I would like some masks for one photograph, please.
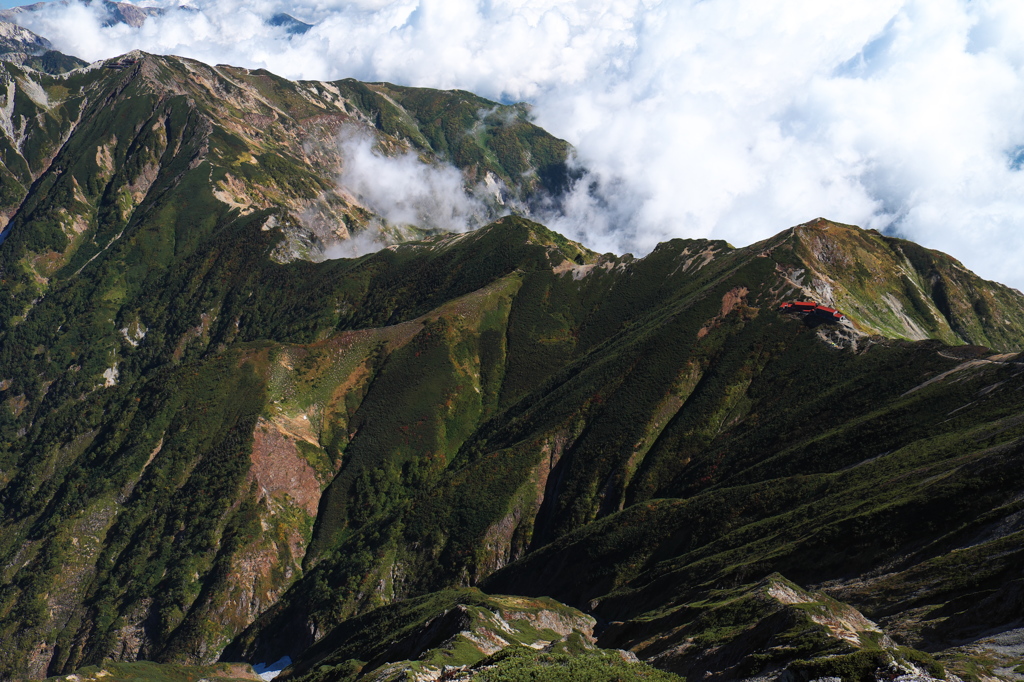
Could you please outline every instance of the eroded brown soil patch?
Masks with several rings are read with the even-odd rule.
[[[281,493],[286,493],[293,503],[303,508],[311,515],[316,516],[321,490],[313,468],[302,458],[294,441],[262,418],[255,429],[253,448],[251,457],[252,467],[249,474],[259,485],[263,494],[267,496],[274,496]]]

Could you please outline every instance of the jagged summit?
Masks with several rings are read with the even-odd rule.
[[[52,46],[48,40],[14,23],[7,21],[0,21],[0,52],[4,53],[17,52],[37,53],[52,49]]]
[[[85,61],[64,54],[53,49],[52,44],[46,39],[12,22],[0,20],[0,60],[14,63],[39,71],[52,74],[60,74],[85,65]]]
[[[309,31],[314,25],[302,21],[286,13],[276,13],[266,22],[271,26],[280,27],[284,28],[287,33],[293,35],[302,35]]]

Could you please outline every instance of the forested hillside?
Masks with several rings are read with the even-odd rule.
[[[472,95],[348,81],[291,83],[267,73],[137,53],[55,77],[3,62],[7,90],[0,184],[6,221],[0,259],[0,678],[35,679],[76,671],[96,679],[244,677],[246,668],[211,664],[293,662],[280,679],[564,679],[564,673],[598,679],[873,679],[875,675],[1019,679],[1013,632],[1022,626],[1024,403],[1024,295],[974,275],[949,256],[874,232],[817,218],[742,249],[710,240],[671,240],[644,256],[598,254],[523,216],[571,182],[568,146],[530,123],[523,107],[497,105]],[[337,180],[344,161],[334,141],[344,125],[373,134],[379,154],[416,150],[422,163],[459,167],[468,188],[491,177],[498,220],[467,234],[446,234],[380,220]],[[370,231],[390,245],[356,259],[325,259],[326,248]],[[779,311],[780,302],[811,299],[838,308],[845,321]]]

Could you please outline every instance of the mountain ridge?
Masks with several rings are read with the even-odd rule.
[[[570,597],[567,595],[556,590],[551,592],[552,588],[550,585],[541,589],[541,592],[534,592],[534,594],[544,593],[553,595],[569,604],[579,607],[587,608],[587,604],[591,603],[590,609],[594,607],[589,598],[579,597]],[[523,585],[504,582],[490,583],[492,582],[485,582],[484,584],[487,589],[492,589],[499,592],[526,593],[530,593],[530,590]],[[948,363],[949,367],[953,368],[961,366],[963,362],[961,358],[948,357],[938,354],[932,357],[940,363]],[[580,436],[574,436],[570,434],[562,435],[554,435],[548,437],[554,439],[554,443],[563,442],[562,446],[554,445],[554,447],[563,448],[568,447],[567,441],[571,444],[572,440]],[[866,349],[857,350],[857,355],[865,353],[872,354],[872,348],[876,348],[890,343],[892,342],[884,342],[876,340],[872,344],[868,344]],[[276,621],[272,621],[264,625],[271,631],[278,631],[284,629],[288,629],[282,622]],[[569,579],[574,582],[580,580],[581,576],[578,575],[578,571],[571,568],[576,565],[575,562],[569,562],[566,565],[570,571],[572,577]],[[538,568],[536,569],[524,568],[524,569],[528,575],[543,575],[545,571]],[[597,567],[607,565],[607,559],[596,559],[593,561],[587,564]],[[430,574],[434,569],[424,567],[420,567],[413,572],[418,573],[423,573]],[[513,546],[515,543],[514,538],[516,533],[512,531],[510,534],[505,536],[504,542],[513,541]],[[519,514],[526,512],[520,507],[521,512],[516,512],[516,507],[513,507],[511,514],[513,518],[520,518]],[[721,315],[721,311],[713,312],[715,309],[710,309],[704,314],[709,314],[714,316],[712,319]],[[915,347],[912,345],[907,347],[905,352],[909,352],[911,357],[919,354],[912,350]],[[556,450],[555,453],[555,462],[564,457],[564,454],[560,453]],[[865,396],[870,395],[878,397],[876,389],[871,389]],[[537,532],[536,527],[543,527],[539,516],[537,521],[535,522],[535,533]],[[569,270],[563,270],[561,277],[571,277]],[[304,601],[308,597],[296,597],[306,605],[304,608],[308,608],[308,602]],[[808,329],[808,330],[814,338],[818,338],[815,330]],[[986,352],[975,349],[969,353],[981,353],[983,356]],[[588,580],[585,582],[592,584],[599,584],[599,581],[592,580]],[[236,652],[233,654],[228,655],[237,655],[241,650],[230,649],[229,652]],[[645,475],[642,468],[637,475],[640,478]],[[541,504],[539,508],[534,508],[543,513],[544,504]],[[410,537],[403,542],[410,542],[414,545],[416,544]],[[543,403],[536,409],[543,411],[545,408]],[[551,494],[550,482],[547,486],[547,494]],[[488,435],[487,437],[489,441],[493,441],[494,439],[493,435]],[[546,488],[542,482],[538,482],[540,489]],[[741,311],[735,309],[730,312],[735,315]],[[422,518],[430,518],[431,515],[439,512],[434,511],[426,517],[419,517]],[[915,382],[913,386],[908,386],[906,387],[912,391],[917,382]],[[298,624],[294,624],[288,627],[294,628],[298,627]],[[645,474],[648,478],[652,475],[650,471]],[[544,546],[545,541],[541,540],[540,547]],[[272,658],[275,654],[268,653],[267,656]],[[1012,370],[1015,365],[1010,365],[1006,366]],[[357,573],[359,571],[366,570],[364,567],[360,569],[356,569]],[[471,480],[477,480],[477,476],[473,476]],[[524,546],[523,549],[518,550],[518,552],[526,551]],[[512,417],[513,420],[517,419],[521,419],[521,417]],[[500,442],[499,444],[491,447],[501,447]],[[818,339],[815,343],[820,343],[822,339]],[[587,466],[593,466],[592,460]],[[394,520],[386,522],[390,524],[394,523]],[[663,254],[664,248],[658,250]],[[506,533],[513,530],[513,528],[509,528]],[[539,551],[539,546],[537,549],[531,551]],[[538,560],[541,555],[537,553]],[[456,498],[448,498],[454,501]],[[511,558],[503,561],[511,561]],[[630,502],[626,502],[627,506],[631,503]],[[552,447],[552,445],[546,446],[544,447]],[[497,524],[500,528],[501,523]],[[728,318],[728,314],[724,317]],[[863,396],[860,400],[864,400]],[[554,492],[558,492],[556,488]],[[406,571],[410,569],[402,569]],[[472,446],[469,447],[472,451]],[[552,479],[548,478],[549,482]],[[725,291],[728,293],[729,289]],[[604,505],[602,502],[602,508]],[[487,531],[489,534],[491,531]],[[532,513],[537,513],[536,511]],[[513,559],[515,555],[513,554]]]
[[[332,656],[330,679],[412,674],[429,658],[431,674],[486,678],[516,670],[544,676],[569,665],[633,679],[768,677],[793,682],[832,676],[859,682],[878,674],[1014,679],[1012,654],[963,652],[961,641],[983,642],[985,628],[1013,632],[1020,570],[1022,427],[1024,296],[968,273],[951,257],[873,232],[818,219],[741,249],[716,240],[669,240],[642,257],[598,253],[518,214],[459,235],[400,225],[385,248],[351,259],[322,259],[319,230],[388,229],[334,182],[336,126],[348,120],[375,136],[379,153],[413,149],[430,163],[454,163],[469,180],[504,177],[506,206],[527,206],[571,180],[567,144],[535,128],[514,105],[492,120],[474,96],[351,81],[291,83],[264,72],[136,53],[54,77],[3,62],[11,111],[0,136],[7,229],[0,255],[0,645],[3,679],[66,675],[109,659],[185,665],[296,660],[287,676],[316,678],[318,661]],[[456,603],[500,611],[525,598],[543,600],[551,613],[595,620],[596,649],[521,629],[513,639],[542,649],[468,648],[462,630],[491,641],[510,633],[483,612],[468,626]],[[849,320],[830,322],[779,312],[780,302],[809,296],[839,308]],[[436,621],[446,637],[379,658],[406,625],[414,639]],[[378,638],[349,639],[355,624],[389,619]],[[295,216],[315,203],[321,223],[312,227]]]
[[[539,226],[532,226],[515,218],[506,219],[502,224],[463,236],[437,237],[421,244],[397,245],[371,256],[366,256],[350,264],[340,262],[331,266],[342,273],[353,265],[362,265],[364,268],[375,261],[382,263],[390,261],[393,265],[402,269],[396,270],[396,274],[408,268],[400,265],[412,259],[412,262],[422,261],[425,257],[427,263],[437,261],[436,265],[431,265],[426,271],[421,266],[409,271],[409,283],[423,281],[423,277],[427,277],[426,281],[431,281],[430,278],[435,276],[425,274],[430,271],[440,273],[448,273],[449,277],[454,274],[457,276],[461,268],[465,268],[465,265],[453,267],[453,264],[459,263],[459,258],[452,259],[455,254],[464,254],[461,258],[469,257],[466,263],[494,262],[489,253],[501,253],[508,247],[506,245],[519,244],[528,250],[522,253],[536,253],[536,256],[531,256],[534,265],[531,267],[536,274],[532,276],[535,279],[540,276],[540,281],[550,281],[549,287],[557,282],[563,282],[563,285],[576,286],[587,281],[595,284],[603,277],[618,279],[618,277],[627,277],[631,282],[642,282],[646,278],[641,276],[642,270],[635,269],[642,266],[650,267],[658,265],[658,273],[678,271],[680,268],[683,270],[691,270],[691,276],[701,276],[705,268],[717,268],[718,275],[712,275],[706,284],[715,282],[717,279],[720,282],[715,286],[722,295],[707,299],[707,302],[703,304],[703,313],[698,314],[697,319],[686,324],[693,325],[690,327],[692,336],[690,338],[700,343],[717,337],[720,342],[730,335],[728,329],[731,325],[734,329],[736,324],[749,324],[742,322],[745,318],[750,321],[765,317],[766,314],[762,305],[759,311],[750,307],[751,301],[751,293],[741,299],[746,298],[747,302],[743,306],[734,306],[723,313],[720,299],[728,298],[728,293],[736,289],[734,282],[729,279],[735,276],[737,263],[730,264],[728,261],[737,257],[723,245],[716,245],[723,251],[721,253],[713,250],[714,243],[688,242],[664,246],[653,253],[653,257],[649,256],[647,259],[610,259],[606,256],[600,257],[575,246],[571,242],[561,241],[557,236],[540,228]],[[406,291],[406,297],[412,294],[414,296],[403,303],[403,298],[391,299],[393,302],[383,309],[379,308],[379,302],[370,306],[367,312],[372,315],[370,318],[362,318],[365,313],[357,312],[364,306],[358,303],[356,299],[349,298],[349,303],[343,304],[342,308],[349,308],[356,316],[351,318],[353,322],[360,319],[365,319],[365,322],[356,323],[354,331],[363,328],[366,329],[365,324],[380,324],[381,321],[389,325],[383,328],[388,330],[383,339],[392,338],[391,344],[397,342],[399,345],[392,345],[388,353],[394,357],[396,353],[401,353],[403,348],[413,344],[402,363],[396,365],[394,370],[388,370],[389,364],[393,364],[396,360],[393,358],[385,362],[384,365],[378,365],[379,369],[373,369],[373,364],[367,364],[361,366],[369,369],[370,375],[364,374],[366,370],[360,368],[358,352],[353,358],[356,360],[355,364],[351,364],[351,361],[346,361],[345,365],[353,369],[344,371],[355,371],[355,375],[338,375],[337,378],[331,380],[325,389],[341,379],[343,385],[349,386],[348,391],[356,389],[356,396],[362,395],[362,399],[365,403],[368,399],[372,403],[382,399],[394,405],[396,395],[393,389],[385,388],[386,385],[381,383],[381,389],[383,392],[380,397],[374,398],[373,390],[364,393],[366,390],[359,385],[368,379],[372,379],[373,374],[383,370],[386,373],[381,378],[372,380],[369,385],[372,387],[384,378],[388,372],[398,372],[397,376],[403,376],[408,384],[408,369],[425,362],[423,352],[433,352],[431,348],[439,348],[428,340],[434,334],[440,334],[441,349],[458,340],[458,335],[452,336],[454,330],[446,327],[456,320],[461,320],[460,324],[465,324],[467,314],[472,308],[467,308],[467,305],[475,306],[485,304],[485,309],[492,308],[494,304],[488,301],[500,301],[501,297],[509,297],[511,295],[510,303],[503,304],[508,312],[502,314],[509,315],[507,318],[500,317],[488,324],[493,324],[502,319],[511,320],[512,306],[509,304],[521,296],[524,287],[528,290],[537,284],[527,286],[527,281],[532,277],[528,274],[530,270],[522,271],[522,266],[512,267],[518,261],[506,261],[509,264],[496,270],[491,270],[494,274],[487,276],[483,279],[471,279],[459,285],[459,288],[452,290],[441,287],[439,290],[437,279],[429,289],[419,291],[433,293],[434,298],[422,299],[422,293],[417,292],[417,289],[405,289],[401,279],[394,280],[390,275],[379,281],[383,282],[392,282],[391,288],[398,287],[395,291]],[[308,355],[308,351],[300,352],[297,356],[293,351],[289,351],[281,360],[284,368],[295,368],[288,371],[292,373],[298,371],[295,379],[289,380],[277,388],[273,389],[269,397],[272,402],[278,400],[273,397],[276,394],[285,398],[300,386],[307,384],[312,387],[319,381],[312,378],[315,377],[324,369],[331,371],[337,360],[322,364],[326,358],[337,353],[336,349],[351,348],[350,353],[358,348],[366,349],[359,352],[364,353],[380,352],[373,349],[378,347],[371,339],[358,341],[358,345],[354,346],[351,345],[357,338],[350,335],[354,332],[345,332],[339,340],[343,344],[342,346],[335,345],[336,342],[325,343],[330,337],[324,341],[314,341],[314,345],[309,347],[309,350],[317,349],[313,355]],[[302,436],[301,427],[289,426],[295,423],[295,407],[288,407],[289,403],[287,400],[283,405],[284,413],[279,413],[281,418],[271,416],[277,411],[272,409],[266,418],[265,426],[260,426],[258,421],[254,425],[243,428],[254,430],[257,433],[273,433],[276,430],[281,435],[276,437],[285,439],[282,443],[298,443],[290,447],[297,448],[296,452],[302,452],[306,446],[299,447],[304,437],[307,443],[313,443],[314,450],[300,457],[310,457],[323,444],[328,444],[333,437],[330,433],[317,433],[316,430],[308,435]],[[619,316],[626,314],[626,318],[619,317],[619,324],[609,327],[605,322],[593,329],[589,334],[581,328],[579,338],[586,346],[594,349],[583,354],[581,358],[586,358],[602,347],[607,348],[616,329],[624,330],[618,334],[627,333],[630,328],[637,325],[639,321],[628,322],[629,317],[644,309],[650,309],[652,307],[650,303],[637,306],[630,306],[629,308],[620,308]],[[506,410],[511,409],[506,418],[511,418],[513,423],[517,420],[522,421],[523,416],[515,416],[522,408],[515,408],[517,402],[521,402],[523,394],[544,385],[544,381],[537,380],[544,376],[543,372],[531,381],[528,385],[509,393],[507,398],[502,399],[499,394],[490,389],[493,399],[498,401],[495,406],[500,406],[503,403],[508,406]],[[808,335],[808,341],[813,345],[818,345],[824,350],[832,347],[822,343],[822,339],[819,336],[821,330],[802,326],[795,320],[788,320],[781,316],[778,318],[785,328],[797,324],[797,328],[803,328]],[[168,442],[165,438],[160,439],[155,448],[151,445],[140,443],[143,447],[138,451],[147,460],[164,452]],[[323,464],[316,464],[316,459],[308,459],[317,476],[327,476],[327,478],[321,478],[320,480],[331,480],[334,465],[326,464],[330,462],[330,457]],[[356,485],[356,495],[364,495],[375,489],[378,489],[387,479],[376,479],[372,476],[363,484]],[[777,285],[769,284],[767,288],[762,289],[768,311],[773,311],[780,292],[776,290]],[[934,356],[939,363],[939,367],[949,372],[963,365],[963,361],[959,358],[947,359],[940,354]],[[323,520],[329,518],[331,506],[330,496],[321,499],[317,516],[323,518],[319,523],[322,530],[326,526],[323,525]],[[309,412],[309,408],[299,408],[298,416],[300,424],[314,421],[308,417],[316,416],[317,420],[325,420],[326,413]],[[757,272],[770,273],[775,271],[774,265],[771,268],[760,266],[759,261],[766,260],[754,255],[746,261],[746,268],[754,267]],[[309,572],[312,581],[318,580],[317,576],[323,573],[318,563],[309,563],[309,551],[307,549],[305,563],[308,564],[304,570]],[[522,554],[531,544],[520,541],[520,550],[511,550],[506,559],[500,559],[495,567],[500,568],[502,563],[510,562],[515,557]],[[410,419],[414,420],[408,424],[413,425],[433,410],[434,398],[424,407],[416,408],[420,410],[426,409],[426,412],[412,412]],[[426,309],[429,310],[436,302],[443,303],[441,310],[448,310],[439,314],[430,314],[426,318],[417,318],[415,315],[419,314],[419,311]],[[859,349],[853,357],[857,357],[866,352],[870,356],[874,351],[872,349],[892,343],[889,341],[876,340],[868,344],[867,350]],[[408,474],[414,476],[408,483],[417,487],[416,477],[427,476],[427,480],[434,478],[441,472],[430,473],[430,467],[421,473],[414,473],[412,469]],[[289,552],[296,552],[301,555],[303,553],[301,535],[292,535],[294,539],[287,541],[292,548]],[[466,444],[459,448],[455,444],[443,446],[442,451],[454,452],[456,448],[467,452],[470,463],[477,456],[468,454],[473,451],[473,446],[469,445],[469,450],[466,450]],[[657,470],[648,468],[647,470],[642,467],[638,470],[637,479],[640,482],[644,480],[654,480],[652,472]],[[357,450],[353,449],[351,443],[345,446],[346,460],[350,466],[356,461]],[[537,548],[527,554],[535,554],[535,561],[544,556],[543,553],[537,554],[547,542],[541,539],[535,540],[533,544]],[[376,300],[389,300],[387,295],[382,299],[379,298],[380,294],[374,293],[380,289],[379,285],[363,288],[365,292],[374,296]],[[594,344],[599,340],[595,337],[593,341],[586,341],[590,336],[599,331],[607,337],[608,334],[613,334],[609,340]],[[498,546],[511,541],[515,546],[514,535],[498,535],[493,538],[499,542]],[[257,362],[257,366],[263,365],[271,358],[268,356],[266,360],[259,359],[265,351],[259,351],[257,355],[252,355],[251,352],[246,352],[250,358]],[[298,563],[296,562],[297,556],[294,555],[290,560],[294,568],[289,569],[293,575],[300,576]],[[285,503],[285,507],[280,507],[281,510],[288,509],[287,497],[275,498],[273,493],[266,498],[268,503],[272,499],[281,499],[277,504]],[[552,514],[555,509],[545,512],[543,502],[540,502],[540,506],[535,508],[541,517]],[[361,433],[363,437],[373,437],[371,432],[367,432],[363,427],[356,426],[355,434]],[[609,290],[605,288],[613,282],[606,279],[605,283],[598,287],[599,291],[605,292],[601,296],[606,297]],[[531,590],[521,587],[510,590],[501,590],[502,583],[495,583],[499,591],[523,592]],[[557,489],[551,490],[549,486],[539,485],[541,482],[530,484],[534,489],[542,489],[548,487],[548,492],[557,492]],[[557,589],[553,592],[569,603],[578,601],[558,592]],[[579,437],[567,433],[566,436],[556,436],[553,445],[558,443],[559,438],[578,439]],[[263,623],[262,627],[268,627],[270,631],[279,631],[281,626]],[[489,290],[486,286],[481,290],[478,285],[489,280],[495,283]],[[462,408],[451,413],[443,419],[449,419],[462,413]],[[365,377],[352,384],[345,376]],[[296,323],[304,319],[309,319],[304,313],[293,318]],[[479,478],[475,474],[464,482],[476,481],[475,485],[479,485]],[[266,660],[276,660],[277,654],[260,656]],[[702,337],[695,332],[706,328],[711,330]],[[362,479],[357,475],[346,480],[358,483]],[[399,337],[394,336],[401,329],[413,323],[414,326],[408,327],[408,331],[401,331]],[[912,349],[915,347],[908,346],[908,351],[911,357],[918,355]],[[913,385],[907,387],[911,391],[922,383],[916,380]],[[332,484],[339,485],[345,479],[334,478]],[[287,329],[287,318],[282,319],[282,330]],[[936,383],[931,384],[932,390],[941,385],[941,379]],[[309,546],[315,552],[316,534],[313,535],[313,545]],[[359,485],[368,485],[369,487],[358,493]],[[348,504],[344,502],[334,502],[335,509],[340,504],[345,507]],[[214,365],[229,367],[233,364],[229,362],[226,366],[218,361]],[[482,244],[493,243],[489,249],[483,249]],[[230,648],[227,654],[229,659],[235,656]],[[344,439],[352,441],[352,430]],[[537,527],[542,530],[544,522],[537,521]],[[918,388],[918,393],[930,389],[927,387]],[[323,630],[323,625],[314,627],[314,631]],[[596,561],[595,566],[604,565],[604,561]],[[657,314],[654,321],[656,327],[661,327],[660,323],[657,323]],[[692,389],[700,385],[700,379],[695,385],[691,383]],[[343,544],[352,541],[341,538],[340,541]],[[483,568],[484,573],[481,576],[494,569]],[[486,530],[486,526],[481,529],[485,530],[485,536],[493,531]],[[337,560],[331,558],[327,565],[329,566]],[[543,576],[543,571],[529,571]],[[216,326],[209,327],[211,332],[215,333]],[[506,382],[509,380],[508,368],[506,368]],[[454,298],[451,297],[459,292],[466,292]],[[336,544],[340,539],[332,540],[329,544]],[[562,446],[554,446],[565,448],[570,444],[566,442]],[[397,310],[409,311],[396,315]],[[306,373],[310,379],[300,379]],[[390,518],[387,511],[382,519]],[[649,293],[647,300],[657,300],[657,294],[655,293],[655,299],[650,299]],[[527,497],[525,501],[529,505],[538,503],[531,503]],[[825,352],[844,352],[833,349]],[[607,507],[606,503],[600,503],[599,507]],[[438,355],[438,360],[449,362]],[[314,456],[323,459],[323,453]],[[240,331],[246,329],[248,325],[240,327]],[[656,446],[660,438],[651,443]],[[273,489],[261,484],[265,490]],[[529,454],[530,448],[524,451],[523,454]],[[551,471],[547,475],[548,480],[551,480]],[[258,443],[254,443],[254,448],[260,448]],[[313,338],[319,336],[319,333],[313,333]],[[372,522],[367,528],[375,528]],[[273,306],[273,301],[264,301]],[[127,376],[122,381],[131,381]],[[443,459],[440,464],[444,468],[445,464]],[[7,495],[10,495],[10,486],[8,486]],[[495,548],[500,552],[510,551]],[[239,319],[252,313],[245,313]],[[242,337],[244,340],[246,332],[243,331]],[[723,275],[727,281],[721,282]],[[321,529],[321,537],[326,537]],[[266,578],[256,578],[257,582]],[[377,470],[387,471],[386,467]],[[575,516],[570,512],[569,519]],[[541,294],[540,290],[532,296]],[[600,410],[599,404],[593,406]],[[430,431],[423,432],[426,437]],[[481,323],[486,317],[480,317]],[[422,337],[421,341],[414,341],[416,339]],[[253,350],[256,351],[259,348],[259,344]],[[656,414],[662,408],[655,409]],[[488,440],[494,440],[493,434]],[[551,469],[557,469],[557,463]],[[487,374],[480,374],[483,379]],[[299,603],[304,603],[299,596]],[[438,401],[444,403],[443,397]],[[527,508],[521,507],[523,513]],[[388,524],[393,524],[393,521],[387,521]],[[282,446],[274,446],[279,450]],[[558,456],[560,460],[565,454]],[[255,654],[247,654],[246,656],[254,656]],[[309,384],[310,379],[313,379],[313,383]],[[537,368],[531,370],[534,374]],[[287,531],[287,533],[294,533],[295,531]],[[666,331],[673,331],[670,327]],[[357,441],[359,437],[357,434],[355,437]],[[460,460],[456,456],[456,463]],[[276,640],[281,641],[279,635]],[[314,361],[313,357],[320,358]],[[469,375],[460,375],[468,378]],[[327,453],[329,454],[331,450],[328,448]],[[143,467],[143,472],[146,471],[146,467]],[[296,493],[287,493],[289,496]],[[444,303],[444,301],[451,301],[450,303]],[[416,383],[411,387],[415,389]],[[281,566],[282,570],[287,564]],[[451,367],[457,367],[458,363]],[[262,369],[260,373],[267,371]],[[510,389],[502,389],[503,392]],[[352,400],[346,397],[346,401]],[[513,512],[513,518],[517,513]],[[551,588],[545,588],[545,592]],[[400,597],[400,593],[394,596]],[[626,502],[627,507],[631,504]],[[14,498],[7,497],[13,501]],[[283,531],[286,526],[281,527]],[[449,319],[451,322],[444,322]],[[307,335],[309,332],[302,332]],[[547,333],[550,339],[550,332]],[[293,385],[295,388],[288,388]],[[17,490],[17,483],[14,482]],[[250,615],[250,618],[257,614]],[[389,431],[393,426],[389,426]],[[517,436],[513,440],[520,438]],[[501,439],[498,440],[500,446]],[[543,538],[543,534],[538,537]],[[719,263],[716,267],[715,262]],[[345,340],[351,338],[351,341]],[[564,381],[564,379],[555,381]],[[175,655],[181,656],[181,653]],[[468,273],[473,270],[466,271]],[[209,361],[203,363],[208,364]],[[613,511],[614,508],[608,510]]]

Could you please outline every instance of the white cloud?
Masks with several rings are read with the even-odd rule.
[[[389,224],[398,226],[413,225],[423,228],[457,232],[462,232],[479,227],[497,216],[477,193],[465,191],[463,174],[453,165],[430,165],[420,160],[414,152],[407,152],[394,156],[385,156],[375,148],[375,139],[358,128],[350,128],[342,131],[339,140],[343,162],[339,184],[354,195],[361,203]]]
[[[357,258],[367,254],[374,253],[388,245],[376,238],[375,234],[369,231],[357,232],[351,238],[341,241],[334,241],[326,247],[323,254],[324,259]]]
[[[495,99],[531,101],[538,124],[573,143],[591,175],[567,204],[574,210],[552,224],[600,250],[647,252],[657,241],[673,236],[719,237],[743,245],[818,215],[891,231],[953,254],[982,275],[1024,288],[1024,153],[1024,94],[1024,6],[1014,0],[866,0],[860,3],[775,0],[312,0],[278,1],[195,0],[194,11],[173,10],[138,29],[105,26],[83,6],[53,7],[25,19],[26,25],[72,53],[91,60],[136,48],[267,69],[288,77],[327,79],[349,77],[431,87],[467,89]],[[282,11],[317,25],[302,36],[267,26],[263,19]]]

